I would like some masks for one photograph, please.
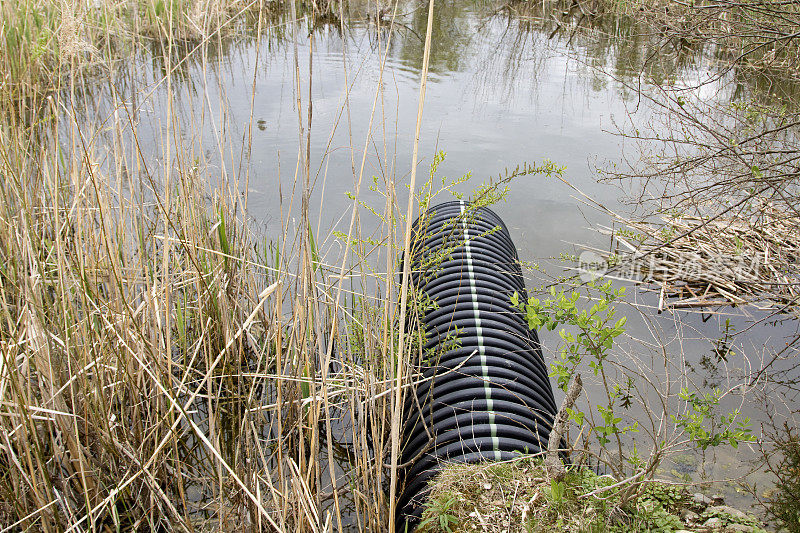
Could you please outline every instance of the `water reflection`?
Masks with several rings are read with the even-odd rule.
[[[476,19],[471,3],[451,1],[438,4],[434,12],[432,27],[432,44],[428,70],[435,75],[443,75],[464,70],[470,59],[470,42],[474,34]],[[413,29],[413,37],[396,40],[391,54],[407,64],[420,65],[424,50],[424,41],[418,37],[426,34],[428,14],[427,6],[422,3],[409,3],[410,14],[403,17],[409,27]]]

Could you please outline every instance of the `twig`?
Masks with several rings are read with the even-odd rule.
[[[549,476],[558,481],[563,480],[566,474],[566,470],[558,456],[559,444],[562,439],[566,429],[568,418],[568,412],[574,405],[582,389],[582,382],[580,374],[575,374],[574,378],[571,384],[556,416],[555,421],[548,440],[547,454],[544,463],[545,469]]]

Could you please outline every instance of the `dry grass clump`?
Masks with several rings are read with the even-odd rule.
[[[186,527],[198,512],[200,494],[226,501],[236,494],[241,508],[255,505],[242,478],[252,477],[259,469],[233,470],[226,462],[243,453],[252,466],[257,450],[263,450],[264,415],[246,415],[247,400],[264,398],[264,381],[246,371],[274,369],[280,317],[275,315],[281,292],[274,285],[261,301],[253,301],[265,285],[264,275],[245,268],[247,236],[233,224],[228,202],[221,198],[207,208],[196,182],[183,181],[180,197],[151,196],[144,190],[126,194],[100,174],[92,152],[78,153],[64,165],[58,163],[53,147],[42,146],[22,132],[0,129],[0,183],[1,349],[0,395],[3,475],[0,481],[6,526],[54,531],[68,528],[139,527],[173,524]],[[223,441],[237,444],[225,450]]]
[[[237,214],[237,193],[200,184],[211,179],[206,172],[129,177],[120,181],[105,175],[91,147],[58,154],[59,145],[41,141],[42,131],[0,128],[0,463],[0,525],[15,530],[65,531],[104,530],[243,530],[316,531],[340,521],[360,520],[366,527],[377,527],[385,518],[382,464],[390,372],[382,330],[385,318],[367,299],[335,307],[336,281],[308,259],[317,252],[304,240],[293,250],[290,234],[272,250],[254,236]],[[358,499],[347,487],[358,486]],[[49,133],[56,139],[57,120]]]

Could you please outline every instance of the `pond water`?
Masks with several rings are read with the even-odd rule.
[[[365,167],[360,199],[367,205],[382,209],[385,197],[369,188],[375,175],[381,191],[389,178],[398,183],[398,205],[405,206],[416,118],[427,4],[401,1],[394,30],[386,29],[390,12],[378,26],[374,6],[351,4],[343,25],[277,17],[266,22],[259,36],[254,20],[247,23],[246,36],[179,59],[172,87],[158,82],[165,66],[163,58],[141,58],[115,83],[136,119],[142,152],[158,153],[165,143],[188,143],[195,147],[190,164],[214,166],[223,181],[240,175],[239,193],[246,202],[247,213],[269,236],[278,237],[297,217],[300,189],[293,188],[306,141],[309,99],[313,104],[310,134],[311,179],[315,182],[310,206],[322,255],[335,265],[340,249],[331,232],[348,230],[352,202],[347,193],[354,191],[366,143]],[[468,193],[487,179],[519,164],[551,161],[566,168],[563,176],[574,186],[614,211],[627,212],[626,190],[597,181],[598,169],[636,155],[636,146],[626,143],[617,130],[653,124],[654,108],[633,89],[641,83],[644,91],[655,82],[688,83],[709,76],[713,63],[701,53],[665,58],[642,72],[642,61],[653,51],[621,21],[607,21],[600,27],[579,31],[557,30],[548,13],[518,14],[492,3],[451,1],[437,4],[419,151],[422,157],[417,184],[425,180],[432,155],[440,149],[448,154],[438,173],[455,179],[471,171],[472,178],[455,189]],[[692,379],[712,381],[724,388],[735,385],[713,374],[734,376],[760,366],[774,346],[779,346],[798,328],[792,320],[759,321],[767,315],[739,311],[710,316],[655,312],[656,296],[630,290],[641,311],[626,308],[630,338],[621,347],[642,356],[642,340],[652,348],[654,333],[666,344],[665,352],[639,358],[650,363],[655,381],[671,379],[662,370],[665,358],[683,358],[698,369]],[[540,264],[550,277],[573,264],[559,260],[561,253],[576,254],[582,244],[608,248],[608,237],[598,234],[593,225],[609,221],[584,203],[572,188],[557,179],[534,175],[512,181],[508,199],[495,208],[509,227],[523,261]],[[746,446],[703,456],[684,455],[681,464],[666,465],[664,475],[705,472],[716,478],[733,478],[743,463],[757,455]],[[701,365],[723,333],[723,320],[730,318],[737,336],[727,342],[737,347],[726,362],[712,357]],[[741,84],[729,76],[703,88],[711,98],[725,98],[741,92]],[[741,410],[757,422],[763,419],[764,403],[746,401]],[[362,209],[362,234],[367,235],[378,227],[378,219]],[[551,358],[559,339],[556,334],[545,333],[542,339]],[[750,502],[726,486],[719,486],[736,505]],[[164,125],[172,121],[179,138],[164,139]],[[148,93],[135,102],[133,96],[143,77]],[[167,114],[168,91],[176,95],[173,118]],[[531,272],[530,287],[551,279]],[[732,394],[728,406],[738,407],[742,397]],[[151,165],[168,164],[154,156]]]

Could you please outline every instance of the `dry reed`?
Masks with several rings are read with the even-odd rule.
[[[258,17],[258,27],[269,26],[275,7],[262,2],[153,2],[100,3],[64,9],[58,2],[2,4],[2,42],[15,44],[0,51],[0,61],[8,73],[0,88],[0,390],[0,526],[5,530],[78,531],[133,530],[340,531],[349,527],[375,531],[385,529],[389,515],[383,472],[389,458],[390,427],[400,419],[392,396],[408,379],[395,380],[396,368],[406,368],[408,347],[397,351],[397,301],[379,296],[394,293],[393,223],[385,225],[386,272],[374,275],[361,250],[332,259],[322,257],[311,236],[310,102],[302,102],[300,86],[312,83],[296,66],[294,89],[298,95],[298,123],[309,135],[301,137],[295,186],[303,199],[298,207],[289,197],[281,209],[281,228],[293,217],[301,219],[297,232],[287,230],[270,247],[247,223],[238,184],[246,175],[217,178],[211,166],[195,158],[203,139],[180,144],[182,125],[173,119],[176,96],[172,81],[182,62],[195,55],[205,70],[207,47],[245,14]],[[108,84],[113,108],[98,123],[77,114],[73,104],[103,82],[96,73],[109,73],[156,42],[165,64],[165,75],[155,83],[166,91],[168,106],[160,157],[168,163],[155,167],[139,141],[137,111]],[[403,221],[390,183],[383,219]],[[346,249],[361,240],[360,225],[352,223]],[[301,7],[293,5],[283,26],[296,27]],[[249,154],[249,136],[242,145],[224,146],[227,151]],[[378,288],[374,294],[359,291],[359,276]],[[315,2],[311,13],[333,7]],[[353,221],[361,203],[355,194]],[[153,93],[142,90],[137,97],[146,100]]]

